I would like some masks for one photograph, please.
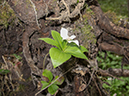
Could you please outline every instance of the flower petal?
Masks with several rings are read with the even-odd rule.
[[[63,39],[67,39],[69,37],[68,34],[68,30],[64,28],[62,28],[61,27],[60,34]]]
[[[79,41],[77,40],[71,40],[67,42],[69,43],[73,42],[76,43],[79,47]]]
[[[77,38],[75,37],[77,36],[73,35],[68,38],[72,39]]]
[[[79,47],[79,41],[77,40],[73,40],[72,42],[76,43]]]
[[[71,41],[71,40],[67,42],[69,43],[73,42]]]

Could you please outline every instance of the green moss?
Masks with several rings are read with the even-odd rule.
[[[82,40],[84,41],[83,44],[84,47],[88,48],[89,41],[91,44],[95,44],[96,43],[96,39],[94,33],[90,31],[93,31],[91,26],[87,24],[88,25],[86,25],[82,28],[81,29],[82,34],[83,36]]]
[[[76,32],[78,32],[80,34],[78,40],[82,42],[82,44],[84,47],[88,48],[90,42],[91,44],[95,44],[96,43],[96,37],[95,38],[94,32],[92,27],[93,27],[88,24],[88,22],[87,22],[88,18],[86,17],[84,18],[84,20],[80,22],[76,22],[76,24],[75,24],[77,27],[75,28],[75,30],[73,30],[76,35]],[[78,26],[78,25],[81,25],[81,26]],[[81,23],[81,24],[78,24]],[[86,15],[85,15],[86,16]],[[83,27],[82,27],[83,26]]]
[[[88,14],[95,15],[93,11],[94,10],[89,9],[91,8],[87,6],[89,5],[86,5],[86,13]]]
[[[6,2],[3,6],[0,6],[0,26],[3,26],[3,28],[7,28],[14,20],[16,17],[14,12]]]
[[[84,14],[83,16],[84,22],[83,20],[84,25],[81,29],[81,31],[83,38],[82,37],[83,42],[83,46],[87,48],[88,48],[89,44],[89,43],[94,44],[96,43],[96,36],[95,38],[93,27],[88,24],[88,19],[91,18],[92,15],[93,17],[94,13],[89,9],[88,13]]]
[[[119,25],[120,21],[119,23],[120,19],[119,16],[118,18],[115,12],[108,11],[104,14],[106,14],[106,17],[107,15],[109,19],[115,24]]]

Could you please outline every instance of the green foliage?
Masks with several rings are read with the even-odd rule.
[[[58,90],[59,87],[57,85],[61,85],[64,82],[64,78],[62,77],[62,78],[59,78],[57,75],[53,81],[53,75],[52,75],[51,71],[48,70],[46,69],[43,72],[42,75],[48,78],[49,81],[47,82],[46,81],[41,81],[41,82],[43,86],[42,86],[41,90],[43,90],[44,88],[48,87],[48,91],[51,95],[54,95]],[[57,80],[57,79],[59,79]],[[50,85],[50,86],[49,85]],[[49,86],[49,87],[48,86]]]
[[[72,42],[73,43],[67,44],[67,47],[64,51],[64,52],[74,56],[78,58],[87,59],[87,57],[85,56],[80,48]]]
[[[12,55],[14,56],[19,60],[21,60],[23,58],[19,55],[15,54]]]
[[[118,96],[128,96],[129,92],[129,78],[127,77],[121,77],[119,78],[125,81],[123,81],[113,78],[109,77],[108,78],[104,79],[106,78],[102,78],[104,82],[108,82],[107,83],[104,83],[103,86],[105,89],[110,90],[110,92],[111,96],[116,93],[117,95]],[[106,70],[106,69],[111,67],[112,68],[121,68],[121,66],[122,56],[119,56],[110,52],[106,52],[106,53],[103,52],[99,52],[97,58],[99,64],[99,68],[101,68]],[[129,69],[129,66],[125,66],[122,68],[126,69]],[[108,83],[108,86],[107,84]]]
[[[79,3],[79,0],[77,0],[77,3]]]
[[[4,75],[10,73],[10,71],[6,69],[0,69],[0,74]]]
[[[49,80],[49,84],[53,78],[53,77],[52,73],[48,70],[44,70],[42,74],[44,76],[48,78]]]
[[[58,67],[60,65],[66,61],[71,58],[71,55],[64,52],[56,48],[51,48],[49,52],[51,58],[54,68]]]
[[[111,11],[116,13],[118,15],[116,16],[122,17],[126,18],[125,17],[127,18],[128,17],[128,13],[127,0],[98,0],[99,3],[103,11],[106,12],[110,10]]]
[[[110,94],[111,94],[111,96],[113,96],[113,94],[115,94],[116,92],[117,96],[128,96],[129,93],[129,78],[128,77],[120,77],[120,79],[124,80],[124,81],[121,81],[122,80],[114,79],[112,78],[111,77],[105,80],[105,82],[107,82],[109,85],[108,85],[104,83],[103,86],[105,88],[107,89],[110,90]],[[110,86],[109,86],[110,85]]]
[[[103,69],[106,69],[111,67],[112,68],[120,68],[121,66],[121,62],[122,56],[120,56],[113,54],[110,52],[106,52],[107,56],[105,58],[105,53],[103,52],[99,52],[97,58],[97,59],[99,63],[99,67]]]
[[[52,33],[52,38],[53,36],[54,40],[49,38],[39,38],[39,39],[44,41],[49,44],[56,46],[58,48],[51,48],[49,51],[50,56],[52,61],[52,63],[54,67],[55,68],[59,66],[71,58],[71,54],[72,55],[78,58],[84,59],[88,59],[84,54],[83,52],[88,52],[88,51],[85,47],[81,46],[79,46],[74,43],[73,42],[69,43],[65,40],[63,40],[59,33],[53,30],[52,29],[51,35]]]

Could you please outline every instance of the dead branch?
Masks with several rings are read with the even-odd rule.
[[[117,26],[110,21],[109,18],[104,15],[101,8],[100,8],[99,4],[95,6],[95,5],[90,6],[93,11],[97,17],[98,21],[98,24],[100,27],[102,29],[106,32],[111,34],[117,37],[121,37],[124,38],[129,39],[129,29],[124,28]]]
[[[41,71],[37,68],[39,67],[35,66],[35,64],[32,58],[31,59],[31,54],[29,48],[30,50],[29,45],[29,37],[34,33],[33,29],[34,30],[33,28],[27,27],[25,32],[23,34],[23,50],[24,56],[27,62],[27,63],[29,66],[31,70],[31,75],[33,80],[34,79],[37,81],[38,82],[37,78],[33,75],[41,76]],[[34,81],[34,80],[33,81],[34,85],[36,86],[35,82]],[[33,31],[30,31],[31,30]]]
[[[67,2],[63,0],[60,1],[65,5],[66,9],[66,11],[63,11],[59,14],[62,14],[58,17],[47,17],[46,20],[53,20],[66,21],[70,21],[70,17],[71,18],[77,17],[75,16],[82,14],[80,12],[84,6],[85,2],[85,0],[79,0],[79,1],[74,10],[71,12],[69,11],[71,11],[70,6],[75,3],[77,3],[75,0],[73,0],[70,2],[67,1]]]
[[[100,43],[98,43],[100,48],[103,50],[110,51],[120,55],[124,55],[122,48],[122,46],[119,46],[111,44],[104,42]]]
[[[107,73],[120,77],[121,76],[125,77],[129,77],[129,70],[124,69],[122,73],[122,70],[120,69],[114,69],[110,68],[106,70],[109,72]]]

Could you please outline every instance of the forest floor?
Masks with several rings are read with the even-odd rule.
[[[23,55],[22,40],[22,35],[24,32],[24,24],[23,26],[19,24],[14,24],[12,25],[8,25],[7,29],[6,27],[5,29],[1,28],[3,26],[0,26],[0,60],[0,68],[3,69],[11,69],[11,72],[17,73],[18,74],[14,74],[8,73],[10,74],[4,74],[0,73],[0,80],[1,84],[0,85],[1,87],[0,92],[0,96],[34,96],[36,92],[40,91],[33,85],[33,84],[31,76],[31,71],[29,66],[28,66],[26,61]],[[40,48],[42,46],[37,44],[36,47],[36,48]],[[46,54],[48,51],[48,49],[45,50],[47,50]],[[35,37],[33,38],[38,38],[36,37]],[[44,59],[40,60],[43,61],[43,60]],[[39,35],[38,37],[40,37]],[[39,94],[38,96],[40,96]]]
[[[24,93],[24,96],[34,96],[35,92],[35,87],[32,82],[31,79],[30,73],[30,69],[25,60],[22,51],[22,43],[21,36],[23,29],[24,28],[17,26],[19,25],[15,25],[13,26],[9,26],[7,30],[1,30],[0,33],[0,39],[1,37],[0,44],[0,65],[2,69],[12,69],[12,72],[16,71],[19,72],[20,75],[24,75],[23,76],[21,80],[17,77],[18,75],[10,73],[8,74],[0,74],[0,79],[1,85],[0,83],[1,88],[0,92],[0,96],[23,96]],[[19,66],[18,64],[19,62]],[[17,70],[16,68],[17,66]],[[16,70],[13,70],[14,69]],[[14,95],[11,95],[12,94]]]

